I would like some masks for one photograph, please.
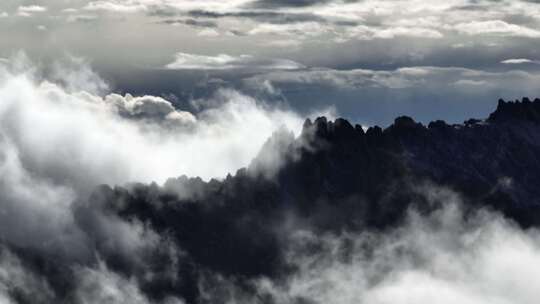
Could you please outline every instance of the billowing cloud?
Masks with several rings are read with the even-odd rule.
[[[124,96],[113,94],[102,97],[85,92],[69,93],[57,85],[46,82],[36,84],[26,76],[5,76],[0,91],[3,102],[0,111],[0,115],[9,119],[4,119],[1,127],[11,131],[3,133],[17,148],[28,153],[22,158],[40,163],[45,172],[59,166],[67,169],[73,182],[83,179],[112,183],[120,183],[132,180],[151,181],[164,181],[167,177],[184,174],[207,178],[223,176],[249,163],[267,138],[283,124],[297,133],[302,123],[301,118],[290,112],[267,108],[253,99],[237,92],[224,90],[217,93],[217,107],[202,111],[196,115],[175,109],[170,102],[160,97],[148,96],[134,97],[128,94]],[[169,126],[158,122],[176,122],[182,129],[169,130]],[[40,140],[32,130],[40,129],[40,138],[47,137],[46,141]],[[79,176],[81,165],[88,166],[88,170]],[[73,167],[63,162],[66,157],[73,160]],[[244,142],[249,139],[252,144],[246,151]],[[216,159],[215,163],[209,164],[204,159]],[[253,123],[254,128],[245,128],[249,123]],[[93,160],[87,157],[93,154]]]
[[[115,252],[133,253],[138,248],[146,248],[147,242],[153,243],[152,233],[137,223],[125,223],[113,217],[85,212],[83,218],[73,215],[73,204],[99,184],[124,184],[130,182],[163,182],[168,178],[181,175],[199,176],[205,179],[220,178],[249,164],[269,136],[283,126],[298,134],[304,120],[292,112],[271,107],[232,90],[219,91],[207,108],[195,114],[176,109],[172,103],[161,97],[108,94],[102,97],[88,92],[75,90],[80,85],[87,85],[90,89],[101,88],[101,84],[88,85],[95,77],[89,77],[87,69],[80,69],[82,76],[74,77],[74,83],[65,87],[45,81],[36,80],[27,72],[12,73],[3,67],[0,73],[0,118],[0,171],[1,175],[0,190],[0,237],[9,243],[64,255],[83,261],[93,257],[84,233],[89,229],[107,241],[107,248]],[[102,234],[96,232],[106,228]]]
[[[304,66],[294,61],[283,59],[271,59],[259,58],[249,55],[229,56],[231,55],[222,54],[215,56],[209,56],[184,53],[176,53],[175,61],[166,65],[168,69],[218,70],[239,69],[252,69],[275,70],[293,70],[305,68]]]
[[[69,85],[69,79],[60,79],[63,85],[40,80],[29,70],[11,71],[9,66],[0,69],[0,115],[3,119],[0,128],[0,236],[2,243],[48,259],[53,255],[61,267],[74,263],[81,266],[65,269],[65,278],[73,277],[73,296],[75,303],[93,303],[97,301],[111,301],[115,303],[158,303],[141,291],[137,281],[109,269],[96,252],[137,274],[140,277],[173,280],[179,270],[168,264],[165,270],[150,263],[154,258],[172,264],[182,256],[181,249],[167,241],[166,235],[159,235],[143,222],[123,219],[105,210],[97,197],[87,197],[101,183],[124,185],[129,182],[163,182],[168,178],[184,174],[206,178],[220,178],[250,163],[269,136],[279,128],[288,128],[298,134],[304,120],[293,112],[269,106],[232,90],[221,90],[196,114],[178,110],[172,103],[161,97],[90,93],[76,89],[87,84],[90,90],[103,89],[101,82],[90,84],[97,76],[89,76],[90,70],[79,67],[81,74]],[[24,287],[20,294],[50,303],[56,300],[54,291],[48,291],[48,278],[41,278],[41,267],[36,275],[29,268],[35,260],[28,261],[0,250],[0,299],[16,304],[14,292]],[[168,298],[162,303],[184,303],[180,298]],[[271,158],[265,165],[271,170]]]
[[[188,112],[176,110],[170,102],[160,97],[152,96],[148,96],[134,97],[129,94],[123,96],[116,94],[110,94],[105,97],[105,99],[100,101],[106,104],[113,105],[120,115],[130,117],[154,120],[158,122],[169,121],[175,121],[181,125],[187,126],[197,122],[195,116]],[[94,96],[87,96],[89,98],[93,100]]]

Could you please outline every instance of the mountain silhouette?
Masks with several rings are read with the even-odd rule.
[[[127,278],[133,278],[147,298],[161,302],[172,294],[190,303],[216,303],[215,299],[206,301],[199,284],[210,274],[231,280],[247,294],[255,292],[251,280],[264,277],[277,281],[284,280],[296,272],[295,266],[288,263],[286,253],[291,244],[290,234],[303,229],[318,234],[373,231],[383,233],[401,226],[411,210],[427,215],[457,200],[464,209],[464,218],[482,209],[497,212],[523,228],[540,227],[540,100],[525,99],[513,102],[499,101],[497,108],[486,120],[470,119],[461,124],[448,124],[443,121],[434,121],[425,126],[409,117],[398,117],[389,128],[372,127],[366,130],[343,119],[329,121],[324,117],[306,121],[300,135],[296,137],[286,129],[280,129],[269,139],[249,166],[221,180],[204,181],[200,178],[183,176],[171,178],[163,185],[151,184],[131,184],[123,186],[100,185],[89,197],[73,205],[74,220],[89,238],[96,256],[94,262],[82,262],[98,265],[105,264],[110,270]],[[57,301],[70,303],[77,280],[74,262],[57,256],[11,246],[11,250],[31,269],[46,279]],[[157,233],[161,241],[142,251],[122,252],[115,250],[103,217],[121,219]],[[33,303],[37,300],[18,290],[14,295],[20,303]],[[278,303],[272,298],[261,298],[259,303]],[[309,250],[316,253],[319,249],[315,246]],[[126,243],[131,242],[126,233]]]
[[[164,186],[136,184],[120,187],[100,186],[93,194],[90,201],[123,218],[143,222],[162,235],[168,235],[185,253],[178,282],[154,280],[143,285],[143,289],[157,299],[172,292],[180,293],[188,302],[200,301],[197,286],[201,269],[245,279],[261,276],[278,277],[291,271],[281,254],[286,243],[284,234],[288,222],[322,232],[348,230],[384,230],[399,224],[411,208],[426,213],[439,208],[446,201],[429,199],[429,189],[443,188],[458,194],[466,211],[484,208],[498,211],[524,228],[540,225],[540,100],[525,99],[513,102],[499,101],[497,109],[485,120],[471,119],[461,124],[450,125],[442,121],[434,121],[425,126],[409,117],[398,117],[389,128],[372,127],[366,130],[343,119],[329,121],[322,116],[314,121],[306,120],[301,135],[296,138],[287,130],[279,130],[270,138],[250,165],[223,180],[204,181],[199,178],[182,177],[169,179]],[[108,264],[131,275],[129,266],[113,255],[105,257]],[[92,208],[80,206],[76,213],[85,219]],[[90,234],[94,229],[82,221],[81,227],[87,227]]]

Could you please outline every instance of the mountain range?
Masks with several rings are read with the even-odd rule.
[[[308,230],[318,234],[372,231],[383,232],[401,226],[412,210],[426,216],[450,203],[459,201],[466,218],[482,210],[499,213],[522,228],[538,227],[540,222],[540,99],[513,102],[499,101],[497,108],[487,119],[470,119],[461,124],[448,124],[443,121],[433,121],[426,126],[406,116],[398,117],[392,125],[384,129],[376,126],[366,129],[342,119],[330,121],[323,117],[306,121],[301,134],[297,136],[284,129],[277,131],[266,143],[250,165],[221,180],[213,179],[209,181],[185,176],[170,178],[164,185],[135,183],[122,186],[100,185],[90,196],[74,205],[75,221],[91,237],[97,251],[95,258],[117,273],[136,278],[143,292],[151,299],[162,300],[174,293],[189,303],[205,303],[205,297],[201,290],[201,281],[208,272],[233,281],[246,293],[255,292],[250,283],[253,279],[264,277],[280,280],[295,273],[295,265],[289,264],[286,255],[294,232]],[[143,254],[115,251],[99,218],[104,215],[147,226],[166,241]],[[47,278],[55,294],[68,296],[73,284],[69,263],[20,249],[17,253]],[[260,303],[278,303],[275,299],[262,297]],[[318,252],[315,245],[307,251]]]

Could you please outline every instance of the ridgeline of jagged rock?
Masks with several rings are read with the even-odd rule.
[[[499,100],[498,105],[496,111],[491,114],[488,119],[489,122],[498,123],[504,122],[521,121],[540,122],[540,99],[536,98],[533,102],[528,98],[523,98],[521,102],[518,99],[514,102],[507,102],[501,99]]]
[[[524,99],[520,102],[499,102],[497,109],[485,120],[472,119],[458,125],[449,125],[442,121],[432,122],[425,126],[408,117],[399,117],[389,128],[372,127],[365,131],[343,119],[328,121],[323,117],[306,121],[301,135],[297,138],[284,131],[276,132],[250,166],[223,180],[204,181],[199,178],[171,178],[164,186],[138,184],[127,187],[100,186],[89,200],[94,204],[100,203],[117,216],[146,223],[160,234],[167,235],[184,251],[177,280],[140,280],[144,291],[156,299],[168,294],[179,294],[189,303],[202,302],[197,286],[202,272],[207,270],[240,280],[263,276],[281,276],[290,271],[282,255],[288,230],[303,227],[323,232],[344,230],[385,229],[395,226],[411,207],[427,213],[446,201],[430,194],[434,189],[447,188],[461,195],[464,205],[472,210],[480,207],[498,210],[521,225],[527,227],[540,225],[540,100]],[[129,268],[108,257],[107,264],[119,272]],[[78,212],[92,212],[80,206]],[[275,170],[267,175],[272,164]]]

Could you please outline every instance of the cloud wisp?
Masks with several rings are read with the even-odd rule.
[[[28,6],[19,6],[17,10],[17,15],[23,17],[29,17],[33,15],[33,14],[46,12],[48,10],[47,7],[35,5],[32,5]]]
[[[540,61],[536,60],[533,60],[525,58],[510,58],[512,59],[507,59],[500,62],[503,64],[536,64],[540,63]]]
[[[198,55],[179,52],[175,56],[175,60],[172,62],[166,65],[166,68],[180,70],[184,69],[189,70],[230,70],[235,69],[258,70],[296,70],[305,68],[304,66],[291,60],[281,59],[273,59],[259,58],[249,55],[244,55],[234,56],[223,54],[212,56]]]
[[[454,90],[456,85],[481,81],[484,85],[480,89],[487,90],[494,87],[521,88],[524,92],[537,88],[537,83],[540,76],[534,72],[517,71],[513,70],[497,72],[492,72],[456,67],[411,66],[388,71],[363,69],[342,70],[326,69],[308,69],[300,71],[279,71],[256,75],[245,79],[244,82],[249,85],[256,85],[260,83],[269,82],[276,86],[291,84],[319,86],[341,89],[383,88],[392,89],[418,88],[426,85],[431,88],[445,87]],[[528,59],[511,59],[500,62],[504,64],[513,64],[536,63]]]

